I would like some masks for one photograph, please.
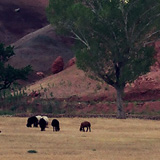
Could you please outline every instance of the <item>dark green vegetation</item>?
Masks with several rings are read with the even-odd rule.
[[[117,92],[117,118],[125,118],[125,113],[123,105],[123,97],[124,89],[127,83],[131,83],[140,76],[150,71],[150,67],[154,62],[155,51],[152,45],[159,37],[160,21],[160,0],[94,0],[90,1],[84,0],[50,0],[47,10],[48,19],[56,28],[58,33],[63,34],[75,39],[75,49],[78,67],[86,72],[95,79],[101,80],[114,87]]]
[[[0,115],[14,115],[18,114],[23,116],[24,115],[35,113],[43,113],[50,114],[52,113],[57,114],[61,114],[63,111],[60,106],[61,106],[61,103],[55,100],[51,99],[42,99],[39,97],[34,98],[27,95],[28,94],[24,91],[26,90],[22,90],[15,88],[13,92],[9,89],[5,90],[4,89],[2,93],[1,91],[0,100],[1,105],[0,110]]]
[[[76,99],[76,97],[64,98],[58,99],[53,97],[51,98],[42,98],[41,96],[35,97],[28,96],[26,90],[23,90],[15,87],[12,91],[10,89],[2,90],[0,96],[0,101],[1,105],[0,110],[0,115],[8,115],[19,116],[24,117],[22,116],[39,115],[47,115],[50,117],[55,117],[53,116],[60,117],[112,117],[116,117],[116,103],[113,99],[113,101],[99,100],[90,100]],[[127,117],[139,118],[156,119],[160,119],[160,114],[159,110],[160,107],[157,106],[157,102],[160,102],[159,100],[155,100],[157,101],[147,101],[146,105],[145,102],[141,101],[135,101],[129,102],[125,101],[124,106],[125,106],[125,110],[127,113]]]
[[[0,43],[0,90],[3,90],[8,88],[15,82],[17,81],[15,80],[26,80],[28,75],[32,70],[30,65],[29,67],[29,65],[23,68],[19,69],[17,69],[8,64],[7,63],[10,58],[15,55],[14,51],[14,47],[10,46],[5,47],[4,44]]]
[[[16,81],[19,80],[27,80],[27,77],[30,73],[32,70],[30,65],[29,67],[29,65],[23,68],[17,69],[13,67],[9,64],[7,63],[10,58],[15,55],[14,51],[14,47],[10,46],[5,47],[5,45],[1,43],[0,44],[0,100],[1,106],[0,111],[0,115],[3,114],[13,114],[13,112],[17,110],[19,104],[17,102],[21,99],[22,101],[22,97],[26,94],[20,90],[17,91],[17,90],[15,87]],[[14,101],[15,103],[15,105],[11,105],[13,104]],[[14,90],[15,88],[16,90],[15,92]]]

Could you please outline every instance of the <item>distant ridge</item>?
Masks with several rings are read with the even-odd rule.
[[[63,56],[62,57],[65,63],[72,58],[73,58],[74,54],[62,41],[60,37],[57,36],[52,26],[48,25],[44,27],[25,36],[20,39],[16,42],[11,44],[15,46],[15,50],[14,50],[16,55],[11,59],[9,63],[18,68],[23,67],[28,64],[32,66],[34,71],[39,71],[48,72],[50,69],[51,65],[55,59],[59,56]]]

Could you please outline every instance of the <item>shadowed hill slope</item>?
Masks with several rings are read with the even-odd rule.
[[[63,43],[62,44],[61,38],[56,35],[54,30],[52,26],[48,25],[34,32],[27,35],[16,42],[12,44],[12,45],[16,46],[14,50],[16,54],[10,61],[9,63],[18,68],[23,67],[29,64],[34,68],[32,69],[36,72],[37,71],[50,72],[50,69],[53,62],[58,56],[62,56],[64,63],[65,63],[74,56],[73,52]]]
[[[0,42],[7,44],[7,45],[16,41],[27,34],[36,30],[43,27],[48,24],[47,19],[45,13],[45,9],[48,3],[48,0],[35,0],[37,1],[29,0],[1,0],[0,3]],[[19,9],[18,11],[15,9]]]

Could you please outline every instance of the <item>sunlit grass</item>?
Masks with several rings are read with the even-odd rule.
[[[51,125],[47,128],[45,132],[41,132],[39,128],[27,128],[26,125],[27,118],[4,117],[0,117],[0,130],[2,131],[0,134],[0,160],[28,160],[32,159],[37,160],[41,159],[54,160],[54,159],[61,160],[118,160],[152,160],[150,159],[159,160],[160,158],[159,154],[160,150],[160,128],[159,121],[132,119],[123,120],[100,118],[59,118],[61,131],[59,132],[53,132]],[[90,121],[92,126],[92,131],[87,133],[81,132],[79,131],[79,127],[80,123],[85,120]],[[29,154],[28,151],[36,151],[36,154]],[[50,118],[50,125],[52,118]]]

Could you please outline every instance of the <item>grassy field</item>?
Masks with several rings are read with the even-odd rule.
[[[0,130],[2,131],[0,134],[0,160],[67,160],[160,160],[160,122],[158,121],[131,119],[122,120],[101,118],[59,118],[61,130],[60,132],[53,132],[51,125],[43,132],[40,131],[40,128],[27,128],[26,126],[27,118],[7,117],[0,117]],[[79,127],[80,123],[85,120],[91,121],[92,127],[92,132],[80,132]],[[50,124],[53,118],[50,118]]]

